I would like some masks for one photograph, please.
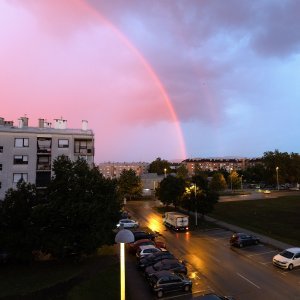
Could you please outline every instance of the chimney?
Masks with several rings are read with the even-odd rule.
[[[44,119],[40,118],[39,120],[38,118],[39,128],[44,128]]]
[[[0,117],[0,126],[3,125],[4,125],[4,118]]]
[[[62,118],[60,119],[54,119],[54,128],[57,129],[66,129],[67,125],[67,120],[63,120]]]
[[[18,128],[23,128],[23,124],[24,126],[23,121],[23,120],[24,119],[20,118],[18,120]]]
[[[20,118],[23,120],[23,125],[24,127],[28,127],[28,120],[29,120],[27,116],[26,118],[26,115],[23,117]]]
[[[82,120],[82,129],[83,131],[87,131],[88,129],[88,121],[86,120]]]

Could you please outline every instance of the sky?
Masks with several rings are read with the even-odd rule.
[[[0,117],[17,122],[18,118],[26,115],[29,119],[29,126],[37,126],[39,117],[51,122],[60,117],[68,121],[68,128],[81,128],[81,120],[88,120],[88,127],[95,132],[95,163],[111,161],[125,162],[152,161],[158,157],[168,160],[182,160],[188,158],[225,157],[260,157],[267,151],[293,152],[299,153],[300,129],[300,0],[226,0],[153,1],[139,0],[0,0]]]

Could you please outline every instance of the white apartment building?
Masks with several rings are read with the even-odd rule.
[[[147,171],[149,164],[150,163],[142,162],[103,162],[105,163],[100,163],[98,166],[99,170],[103,175],[106,178],[111,178],[109,179],[115,178],[119,178],[123,170],[129,170],[131,169],[135,171],[137,176],[141,176],[143,174],[149,172]]]
[[[28,117],[21,117],[18,121],[18,126],[14,126],[13,121],[7,121],[0,116],[0,200],[3,200],[6,192],[10,188],[15,188],[17,183],[20,179],[35,184],[39,188],[45,187],[50,180],[52,175],[52,164],[53,160],[62,155],[68,156],[73,161],[82,156],[91,166],[94,162],[94,135],[93,131],[88,129],[87,121],[82,121],[81,129],[67,129],[67,120],[59,119],[55,119],[53,129],[52,124],[40,118],[38,127],[32,127],[28,126]]]

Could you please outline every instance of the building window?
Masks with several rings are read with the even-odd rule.
[[[2,171],[2,164],[0,164],[0,171]]]
[[[58,148],[69,148],[69,140],[67,139],[59,139],[58,142]]]
[[[75,140],[74,151],[77,155],[78,153],[83,155],[92,154],[92,140]]]
[[[14,158],[14,164],[28,164],[28,156],[26,155],[15,155]]]
[[[0,146],[0,153],[3,153],[3,146]]]
[[[37,149],[38,153],[51,153],[51,146],[52,142],[51,138],[38,138],[37,143]]]
[[[1,181],[0,184],[0,188],[1,190],[2,185]]]
[[[27,138],[15,138],[15,147],[29,147],[29,139]]]
[[[13,182],[15,183],[19,183],[17,182],[22,181],[27,182],[28,180],[28,174],[26,173],[14,173],[13,176]]]

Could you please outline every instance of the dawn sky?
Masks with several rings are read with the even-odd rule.
[[[82,120],[88,120],[90,128],[94,130],[96,141],[96,162],[113,161],[152,161],[158,157],[169,160],[186,158],[231,156],[248,157],[262,156],[265,151],[299,152],[300,126],[300,1],[294,0],[226,0],[193,0],[185,1],[167,0],[161,1],[125,0],[0,0],[0,117],[17,122],[18,118],[26,114],[29,118],[29,126],[37,126],[38,117],[50,120],[62,117],[68,121],[68,128],[80,128]]]

